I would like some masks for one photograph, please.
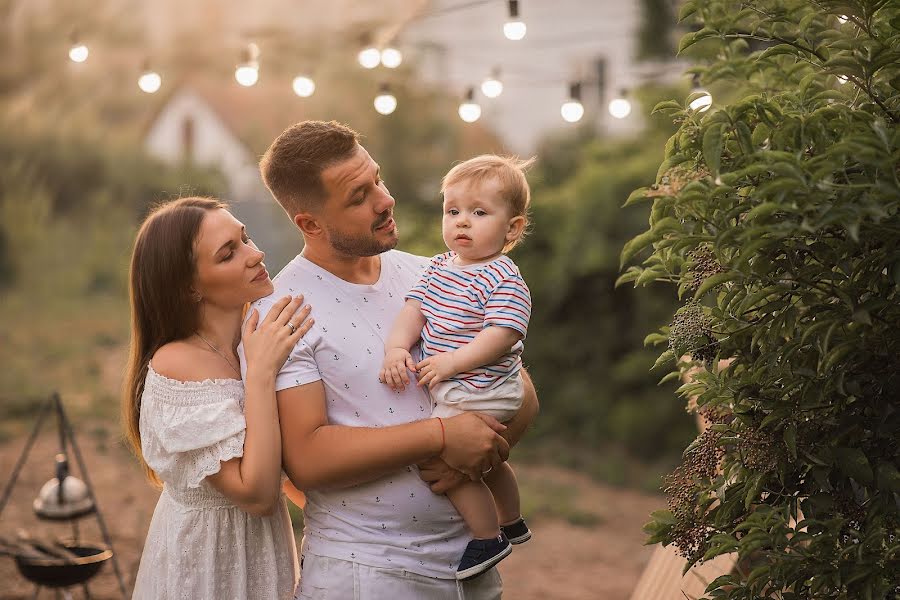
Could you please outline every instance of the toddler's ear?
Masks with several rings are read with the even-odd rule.
[[[506,237],[507,242],[511,242],[519,239],[523,234],[526,222],[524,216],[517,216],[510,219],[508,225],[508,229]]]

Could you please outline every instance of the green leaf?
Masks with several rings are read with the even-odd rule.
[[[734,280],[740,278],[741,274],[736,271],[727,271],[729,272],[719,273],[714,275],[704,280],[693,296],[695,300],[700,298],[710,290],[719,285],[725,282]]]
[[[683,111],[684,107],[679,103],[673,100],[668,100],[657,103],[651,111],[651,116],[658,112],[671,111]]]
[[[835,462],[839,470],[846,476],[850,477],[863,484],[869,484],[873,482],[874,476],[870,465],[864,453],[858,448],[839,447],[834,449]]]
[[[618,277],[614,284],[614,289],[620,285],[628,282],[636,280],[642,273],[642,269],[633,266],[629,268],[626,272]]]
[[[661,386],[671,381],[679,379],[681,375],[679,371],[672,371],[664,376],[656,385]]]
[[[754,219],[767,216],[781,209],[781,205],[779,203],[771,202],[764,202],[756,206],[747,213],[745,219],[748,220],[754,220]]]
[[[625,202],[622,206],[623,208],[640,202],[650,200],[646,195],[649,188],[645,187],[642,187],[635,190],[630,194]]]
[[[620,268],[622,268],[635,254],[651,244],[657,237],[653,231],[647,231],[647,232],[640,234],[625,244],[620,257]]]
[[[747,487],[744,499],[744,506],[745,510],[749,510],[750,506],[758,499],[764,483],[766,473],[756,473],[750,481]]]
[[[713,175],[717,175],[720,169],[722,149],[723,145],[723,124],[716,124],[709,127],[704,134],[703,139],[703,157],[710,171]]]
[[[686,0],[682,5],[679,11],[678,18],[678,22],[682,21],[695,13],[697,10],[696,4],[694,0]]]
[[[675,360],[675,354],[670,350],[665,350],[657,359],[654,364],[650,369],[651,371],[667,363]]]
[[[644,346],[656,346],[660,344],[668,342],[668,336],[658,333],[651,333],[644,338],[643,343]]]
[[[783,432],[783,438],[791,456],[795,461],[797,460],[796,439],[796,425],[791,424],[786,426]]]
[[[877,475],[878,487],[883,490],[896,493],[900,493],[900,473],[894,465],[886,462],[877,465]]]

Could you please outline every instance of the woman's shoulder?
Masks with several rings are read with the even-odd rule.
[[[151,359],[150,369],[164,378],[175,382],[186,383],[199,383],[214,382],[220,380],[234,380],[235,373],[229,369],[223,358],[183,340],[168,343],[159,348],[154,354]]]

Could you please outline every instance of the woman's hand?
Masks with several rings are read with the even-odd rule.
[[[416,372],[416,366],[410,353],[405,348],[392,348],[386,352],[382,370],[379,372],[379,381],[387,385],[394,391],[402,391],[410,382],[408,371]]]
[[[308,317],[312,308],[308,304],[300,308],[303,302],[303,295],[295,297],[286,296],[275,303],[261,323],[257,309],[253,309],[244,326],[242,337],[248,372],[254,372],[268,376],[278,374],[296,343],[313,326],[314,320]]]
[[[439,382],[447,380],[461,372],[456,367],[453,356],[454,352],[445,352],[433,355],[418,363],[415,367],[419,374],[418,386],[428,385],[429,389],[433,389]]]

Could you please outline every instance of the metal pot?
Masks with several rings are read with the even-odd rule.
[[[16,557],[15,561],[22,576],[36,584],[49,587],[68,587],[85,582],[97,574],[105,562],[114,556],[112,551],[105,547],[85,544],[66,543],[65,547],[80,558],[70,560],[53,558],[40,559],[21,557]]]

